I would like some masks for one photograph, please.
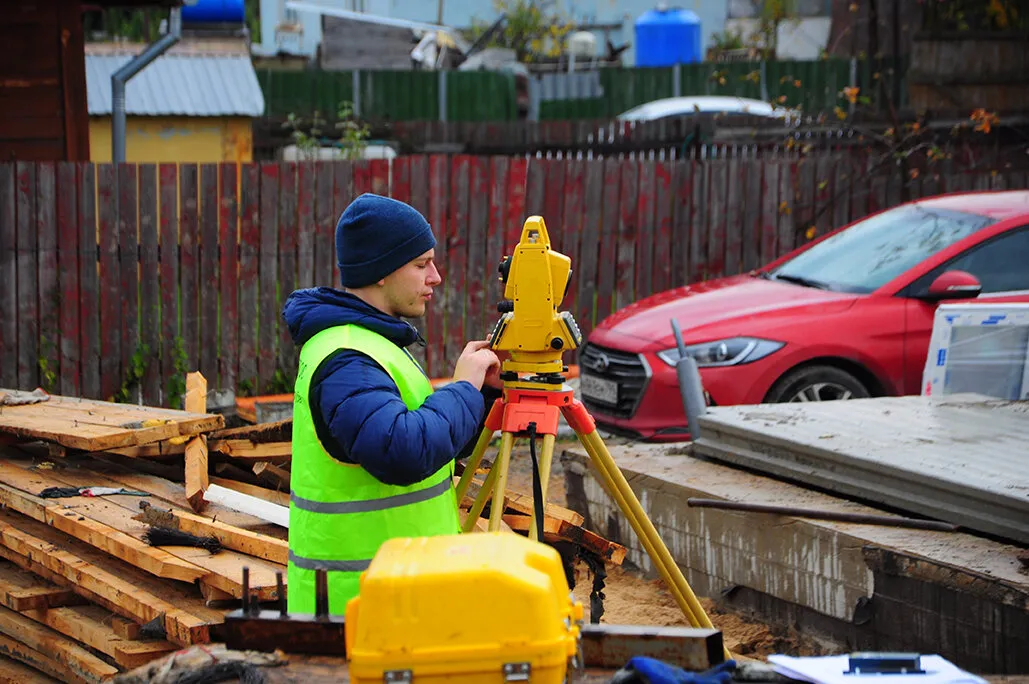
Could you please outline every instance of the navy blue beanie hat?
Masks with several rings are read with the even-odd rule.
[[[435,246],[436,240],[428,223],[420,213],[408,204],[389,198],[365,192],[357,198],[343,212],[337,224],[335,235],[337,259],[341,274],[341,285],[346,288],[359,288],[375,283]]]

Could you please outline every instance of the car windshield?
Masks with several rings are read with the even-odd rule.
[[[870,293],[911,268],[954,243],[994,223],[994,219],[980,215],[913,204],[908,204],[881,213],[859,222],[816,245],[775,269],[768,277],[807,286],[852,293]]]

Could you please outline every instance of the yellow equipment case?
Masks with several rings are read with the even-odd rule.
[[[419,538],[392,539],[383,544],[361,579],[359,595],[348,603],[345,619],[346,646],[351,680],[354,684],[392,682],[436,683],[440,682],[491,683],[522,680],[542,684],[558,684],[571,677],[577,659],[583,608],[570,593],[559,554],[552,548],[508,531]]]

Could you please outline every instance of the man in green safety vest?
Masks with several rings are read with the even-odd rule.
[[[426,375],[406,348],[425,341],[405,318],[421,318],[441,278],[434,261],[435,236],[423,216],[404,202],[366,193],[348,205],[336,225],[335,244],[343,291],[322,287],[293,291],[282,312],[300,354],[294,393],[288,576],[288,610],[300,613],[315,613],[315,570],[328,570],[329,613],[343,615],[348,601],[357,595],[359,578],[383,542],[390,538],[454,534],[459,532],[458,508],[453,489],[454,459],[470,452],[483,422],[488,402],[499,396],[499,360],[485,341],[469,341],[456,363],[452,382],[434,392]]]

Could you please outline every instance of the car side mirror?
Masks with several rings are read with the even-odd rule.
[[[968,299],[977,297],[982,292],[982,286],[979,280],[971,274],[961,270],[949,270],[939,275],[930,285],[926,293],[922,298],[927,300],[936,301],[959,299]]]

